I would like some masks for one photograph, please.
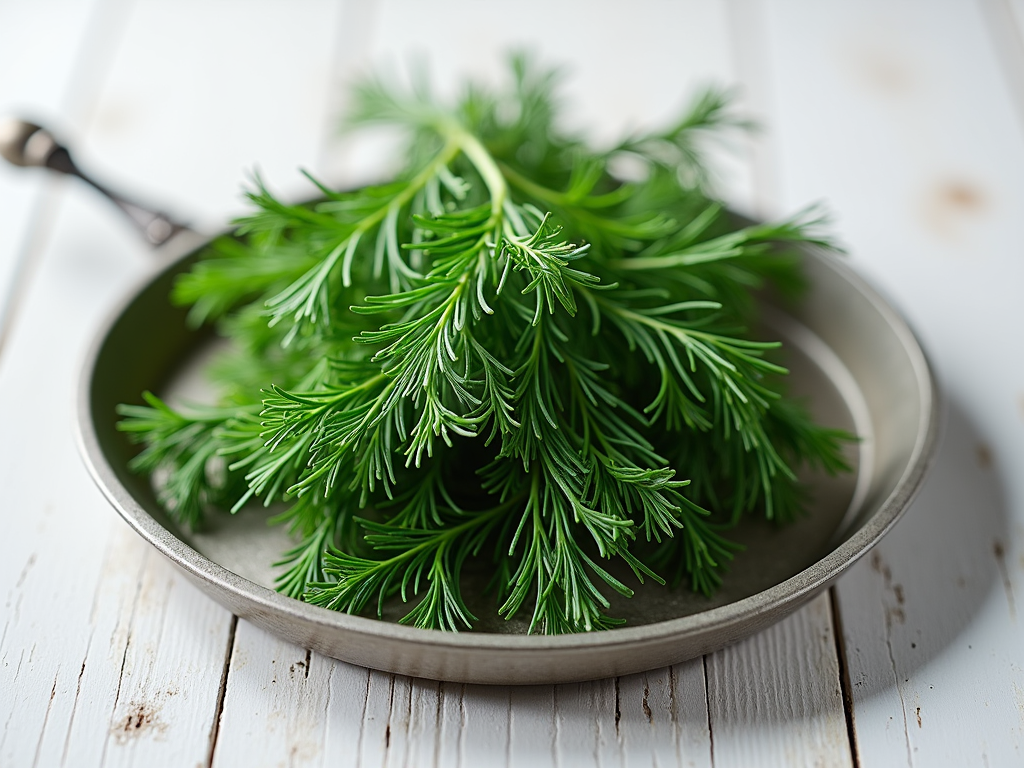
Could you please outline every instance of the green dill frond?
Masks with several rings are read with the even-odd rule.
[[[595,150],[560,125],[557,73],[517,54],[504,87],[467,86],[456,104],[442,105],[424,85],[402,90],[381,79],[366,79],[354,90],[347,127],[392,125],[408,133],[407,164],[387,183],[339,192],[311,177],[320,199],[300,205],[281,201],[258,176],[247,195],[251,209],[231,235],[214,240],[174,288],[173,301],[190,307],[190,324],[212,323],[231,346],[209,369],[221,399],[212,409],[174,410],[147,392],[144,405],[122,405],[120,428],[142,447],[131,468],[153,474],[160,500],[179,523],[197,526],[211,505],[235,511],[252,502],[278,506],[270,523],[286,526],[295,543],[276,564],[280,592],[328,609],[382,616],[404,602],[403,624],[459,632],[475,625],[462,574],[470,561],[486,557],[499,616],[524,616],[532,633],[582,632],[617,627],[610,598],[685,580],[698,593],[711,595],[739,550],[728,531],[750,513],[783,522],[803,513],[807,499],[797,475],[802,466],[831,474],[849,470],[842,451],[851,436],[814,423],[804,406],[786,396],[778,341],[758,337],[755,292],[767,286],[793,297],[801,287],[800,248],[834,248],[817,208],[771,224],[741,223],[709,194],[705,150],[721,132],[749,127],[732,112],[726,93],[709,88],[668,128],[630,137],[609,150]],[[647,177],[625,184],[610,169],[625,155],[642,164]]]
[[[117,413],[124,418],[117,423],[118,430],[127,433],[131,442],[144,444],[144,449],[132,459],[128,467],[134,471],[161,476],[164,480],[158,484],[158,499],[174,520],[193,530],[203,522],[206,506],[221,503],[239,487],[223,466],[217,466],[222,447],[221,435],[225,425],[235,416],[236,408],[194,408],[188,411],[174,410],[152,393],[145,391],[142,395],[148,406],[124,404],[118,406]],[[247,411],[243,405],[238,411]]]

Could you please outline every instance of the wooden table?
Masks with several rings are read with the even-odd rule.
[[[702,659],[632,677],[552,687],[488,688],[410,679],[361,669],[278,641],[210,602],[125,527],[87,477],[74,445],[72,403],[80,359],[100,319],[130,286],[154,269],[153,257],[113,210],[82,185],[0,167],[0,481],[4,533],[0,538],[0,766],[59,765],[661,766],[846,765],[1003,766],[1024,764],[1024,641],[1016,599],[1024,584],[1024,245],[1024,2],[744,0],[597,2],[518,1],[503,14],[494,3],[328,0],[0,0],[0,112],[38,115],[73,134],[82,162],[212,228],[240,209],[239,186],[254,167],[285,194],[304,194],[298,167],[352,183],[379,167],[381,151],[340,139],[334,129],[344,108],[343,82],[375,61],[401,68],[422,53],[440,83],[452,84],[462,72],[486,78],[500,72],[500,51],[524,43],[570,70],[571,119],[600,139],[670,117],[696,83],[736,83],[743,107],[766,127],[724,159],[721,185],[732,204],[760,215],[778,215],[823,199],[855,266],[903,308],[931,354],[946,397],[944,439],[925,489],[895,531],[831,590],[782,624]]]

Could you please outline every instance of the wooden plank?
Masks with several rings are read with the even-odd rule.
[[[650,766],[711,766],[711,733],[708,726],[707,689],[702,658],[684,664],[620,678],[557,687],[556,713],[558,729],[555,765]]]
[[[0,763],[60,765],[69,758],[96,763],[103,739],[91,739],[91,755],[70,751],[79,703],[91,697],[81,687],[91,669],[84,663],[89,654],[119,665],[127,640],[126,623],[137,587],[133,580],[140,568],[139,558],[115,545],[123,569],[113,574],[103,569],[102,557],[113,522],[101,503],[81,504],[82,493],[92,494],[91,484],[78,461],[70,430],[76,343],[84,343],[85,324],[95,319],[120,283],[108,273],[111,262],[95,258],[96,228],[66,213],[55,233],[48,229],[48,216],[38,217],[35,242],[17,255],[23,267],[43,244],[65,249],[65,263],[56,266],[50,258],[32,291],[27,280],[18,280],[23,332],[11,335],[0,369],[0,392],[12,402],[34,403],[35,409],[19,409],[6,421],[1,476],[13,514],[0,556],[0,584],[5,596],[4,630],[0,636],[0,686],[6,693],[0,700]],[[116,26],[105,35],[85,23],[87,14],[103,20],[110,8],[65,8],[68,26],[55,19],[53,36],[38,46],[40,55],[53,54],[49,67],[27,55],[25,65],[37,65],[43,77],[26,81],[37,90],[41,105],[58,111],[62,103],[74,103],[81,114],[83,94],[95,94],[99,74],[91,59],[116,42]],[[3,29],[18,40],[49,24],[46,14],[26,15],[18,25]],[[67,82],[72,59],[71,50],[77,65],[92,75],[75,78],[76,98],[65,101],[59,92]],[[31,180],[25,199],[40,203],[39,182]],[[39,284],[54,284],[53,266],[64,274],[52,294]],[[92,269],[86,274],[72,259],[84,254]],[[73,241],[66,223],[85,224]],[[50,301],[56,299],[68,314],[53,311]],[[5,244],[5,263],[12,265],[10,243]],[[5,183],[22,183],[5,172]],[[97,555],[82,559],[82,548]],[[69,289],[79,279],[80,293]],[[116,252],[119,242],[105,243]],[[83,29],[92,34],[82,43]],[[109,695],[101,706],[111,706]]]
[[[853,699],[858,756],[865,766],[903,764],[1008,765],[1022,762],[1024,646],[1016,599],[1021,590],[1024,525],[1024,440],[1021,428],[1024,360],[1012,353],[1024,316],[1018,293],[1024,271],[1019,255],[1019,212],[1024,204],[1024,148],[1015,75],[999,68],[1017,55],[997,49],[1010,30],[992,34],[993,15],[970,3],[868,2],[839,6],[805,2],[765,3],[775,109],[771,115],[781,158],[781,201],[790,208],[827,197],[858,268],[874,277],[906,312],[925,341],[950,402],[945,441],[925,490],[897,529],[837,587]]]
[[[853,762],[843,706],[829,598],[825,593],[792,616],[752,638],[706,657],[715,765],[806,765],[853,766]]]
[[[131,230],[91,194],[67,194],[30,289],[0,368],[0,395],[28,405],[6,421],[0,471],[9,502],[18,513],[0,547],[0,584],[7,604],[0,644],[0,720],[0,764],[207,764],[215,732],[221,677],[234,625],[232,617],[195,590],[118,521],[86,475],[74,447],[69,425],[78,364],[98,319],[127,286],[156,265]],[[84,106],[80,155],[86,163],[128,168],[123,177],[166,173],[180,186],[209,196],[218,217],[229,204],[217,190],[238,189],[240,153],[222,164],[203,158],[183,161],[180,147],[227,147],[269,160],[274,174],[313,161],[327,119],[314,83],[326,81],[317,69],[328,59],[336,4],[308,3],[301,12],[274,1],[205,9],[168,2],[148,2],[128,16],[124,46],[99,36],[93,41],[114,55],[104,88],[76,94]],[[232,85],[232,96],[216,111],[225,83],[218,77],[178,79],[183,51],[192,66],[215,68],[219,59],[246,60],[252,46],[274,52],[246,65],[249,78]],[[162,102],[159,123],[114,121],[128,94],[142,113],[149,112],[148,99]],[[283,93],[294,108],[265,115],[262,101]],[[170,42],[156,43],[149,29],[173,30],[178,59],[167,55]],[[295,87],[286,72],[289,61],[309,80],[310,88]],[[139,167],[134,153],[145,149],[160,160]],[[236,138],[256,121],[255,145]],[[320,33],[328,55],[304,46]],[[234,96],[248,103],[248,111],[240,110]],[[198,121],[193,104],[207,111]]]
[[[841,583],[838,593],[843,622],[859,750],[865,765],[892,764],[895,754],[908,765],[943,759],[941,749],[958,765],[1011,764],[1018,760],[1024,723],[1021,719],[1020,632],[1014,588],[1019,582],[1020,565],[1003,549],[1008,521],[1004,491],[993,466],[979,463],[978,448],[985,440],[957,405],[946,420],[944,448],[937,459],[933,478],[898,528]]]
[[[603,680],[556,686],[554,693],[554,720],[557,727],[557,739],[553,747],[547,744],[549,758],[539,764],[622,766],[623,752],[619,741],[622,730],[621,722],[620,681],[616,679]],[[522,705],[518,704],[512,714],[520,742],[529,743],[531,733],[520,726],[528,722],[522,710]],[[526,759],[521,764],[529,764]]]
[[[322,715],[334,685],[333,676],[337,669],[333,661],[269,637],[242,620],[238,626],[231,658],[218,739],[212,765],[216,768],[225,765],[319,765],[325,762],[325,725]],[[362,681],[365,690],[365,672],[351,668]],[[349,743],[347,751],[350,755],[354,743]]]
[[[0,118],[19,117],[26,119],[66,122],[76,118],[76,100],[70,96],[80,90],[92,90],[95,84],[88,79],[92,71],[88,60],[99,52],[83,43],[87,35],[99,33],[88,23],[97,16],[99,1],[82,2],[67,0],[51,3],[46,13],[28,3],[9,2],[0,4],[0,71],[6,74],[0,81]],[[11,314],[17,290],[29,278],[31,255],[42,247],[47,227],[55,212],[53,186],[45,176],[37,171],[17,169],[0,160],[0,208],[4,211],[3,226],[0,230],[0,352]]]
[[[108,220],[94,216],[90,203],[68,196],[9,345],[0,376],[0,397],[34,405],[12,413],[6,422],[0,476],[14,510],[2,548],[1,582],[8,606],[0,647],[3,696],[0,759],[4,764],[93,765],[118,762],[121,752],[140,757],[162,750],[189,763],[204,759],[218,684],[202,675],[186,676],[213,660],[216,669],[222,662],[229,617],[222,611],[211,612],[208,602],[175,576],[137,538],[116,521],[104,499],[96,491],[78,457],[70,427],[78,360],[96,322],[114,297],[147,267],[131,257],[136,243],[120,237]],[[123,730],[133,712],[142,719],[129,731]]]
[[[623,679],[557,686],[505,687],[477,686],[418,680],[363,669],[312,654],[308,677],[290,671],[301,666],[305,651],[265,636],[241,621],[232,660],[214,766],[235,764],[272,765],[278,764],[317,765],[331,759],[347,759],[358,766],[404,766],[499,765],[534,768],[549,766],[711,766],[702,660]],[[285,676],[283,661],[292,658]]]
[[[309,195],[312,188],[299,172],[301,168],[315,170],[326,136],[335,130],[332,98],[334,45],[343,6],[324,0],[292,4],[271,0],[227,0],[213,4],[199,0],[148,0],[136,9],[124,44],[115,61],[117,76],[108,80],[79,152],[84,163],[117,177],[118,183],[146,198],[158,200],[202,229],[220,230],[231,216],[246,209],[241,194],[257,170],[271,187],[289,196]]]

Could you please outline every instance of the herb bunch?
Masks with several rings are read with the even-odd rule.
[[[272,522],[288,526],[297,543],[278,563],[280,591],[325,608],[356,613],[377,611],[397,595],[412,606],[401,622],[425,628],[466,629],[476,620],[463,598],[462,573],[469,559],[490,560],[498,613],[506,618],[525,612],[532,632],[561,633],[610,628],[623,622],[609,614],[609,592],[634,593],[607,565],[621,561],[638,581],[682,581],[710,595],[738,547],[727,538],[728,528],[750,513],[785,522],[800,513],[803,499],[794,471],[803,463],[832,472],[847,470],[840,451],[845,433],[815,425],[801,405],[782,396],[778,342],[755,338],[753,290],[770,281],[781,291],[796,292],[801,282],[794,246],[829,246],[813,213],[772,224],[739,227],[710,193],[702,149],[709,133],[739,126],[719,91],[702,93],[677,124],[598,151],[559,127],[553,75],[519,57],[512,60],[511,86],[497,92],[471,87],[453,108],[445,108],[423,90],[408,93],[368,79],[354,91],[351,125],[402,125],[410,135],[405,169],[390,183],[341,192],[318,184],[323,199],[303,206],[281,202],[258,180],[248,196],[254,210],[211,246],[175,286],[173,301],[190,306],[191,323],[215,323],[234,345],[212,370],[223,396],[217,406],[176,411],[148,392],[145,405],[123,405],[120,428],[144,446],[133,468],[161,474],[160,500],[180,523],[197,527],[211,506],[238,510],[253,500],[282,506]],[[643,169],[643,181],[624,183],[608,170],[626,158]]]

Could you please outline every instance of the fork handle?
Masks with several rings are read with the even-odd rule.
[[[179,232],[189,228],[161,211],[142,205],[112,191],[81,170],[74,162],[69,150],[58,141],[48,129],[24,120],[10,118],[0,122],[0,155],[16,166],[46,168],[56,172],[77,177],[89,184],[119,207],[137,227],[146,241],[154,246],[162,245]]]

